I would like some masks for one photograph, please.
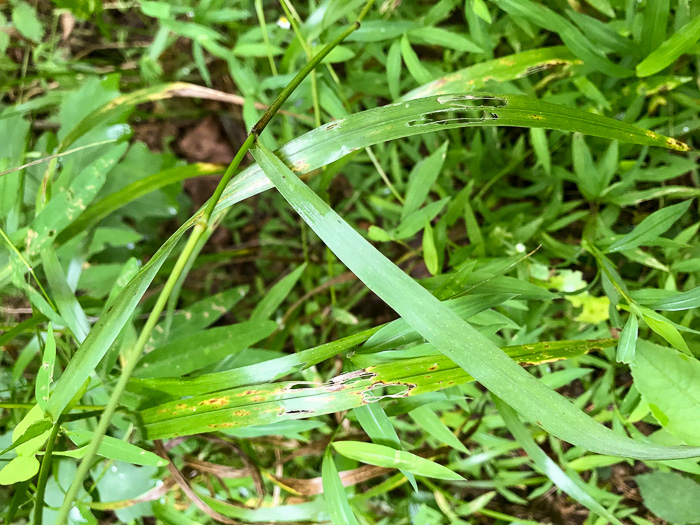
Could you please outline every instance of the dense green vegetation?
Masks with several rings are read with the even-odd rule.
[[[0,5],[0,137],[0,485],[0,508],[6,523],[317,523],[352,524],[563,523],[700,524],[700,357],[697,131],[700,126],[700,6],[688,0],[498,0],[156,1],[100,3],[92,0],[12,1]]]

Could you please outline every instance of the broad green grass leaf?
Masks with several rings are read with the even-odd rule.
[[[362,428],[374,443],[398,450],[402,449],[400,440],[389,418],[379,403],[371,403],[355,408],[353,411]],[[413,474],[403,469],[401,471],[407,478],[415,490],[417,490],[417,485]]]
[[[329,447],[324,454],[322,466],[322,480],[324,496],[327,503],[331,519],[334,525],[352,525],[359,524],[350,507],[345,490],[340,478]]]
[[[691,290],[673,295],[664,299],[659,300],[647,305],[653,310],[672,311],[681,311],[700,307],[700,287],[696,287]]]
[[[570,22],[554,11],[539,3],[528,0],[494,0],[494,3],[513,17],[524,17],[530,22],[538,26],[557,33],[570,51],[583,61],[585,65],[596,69],[612,77],[621,78],[631,76],[633,71],[613,63],[599,52],[598,47],[589,40]]]
[[[211,431],[216,428],[227,430],[256,426],[353,409],[383,399],[382,389],[390,387],[401,389],[396,393],[388,394],[388,398],[416,396],[471,382],[473,378],[445,356],[432,354],[411,359],[381,361],[374,358],[367,369],[354,371],[331,379],[328,383],[300,388],[299,382],[290,382],[253,384],[235,370],[203,377],[208,382],[198,385],[198,389],[188,388],[199,379],[173,379],[165,390],[181,395],[191,392],[195,396],[168,402],[140,412],[147,438],[156,439]],[[580,356],[591,350],[614,346],[616,339],[588,341],[557,341],[507,347],[503,350],[511,358],[522,364],[537,364]],[[369,408],[366,431],[372,438],[398,440],[387,425],[386,416],[380,408]],[[273,377],[277,362],[289,359],[281,358],[258,365],[258,377]],[[224,376],[236,379],[246,385],[226,390],[223,382],[213,383],[211,376]],[[160,388],[158,379],[142,382],[151,387]],[[289,375],[289,368],[282,374]],[[205,393],[213,385],[212,392]]]
[[[166,3],[154,1],[142,1],[140,4],[140,8],[141,12],[150,17],[158,18],[162,18],[166,19],[170,17],[171,10],[171,6]]]
[[[668,459],[699,456],[699,448],[667,447],[642,443],[619,435],[596,422],[573,405],[570,401],[544,385],[516,364],[487,338],[468,324],[382,255],[335,213],[273,154],[258,144],[252,150],[253,155],[283,195],[307,223],[343,262],[371,289],[426,339],[483,385],[521,413],[558,438],[599,453],[650,459]]]
[[[15,438],[15,434],[13,431],[13,440],[12,444],[1,452],[0,456],[11,450],[17,449],[19,455],[32,455],[42,447],[45,440],[44,434],[53,427],[52,426],[51,422],[43,419],[32,422],[21,434],[18,434]],[[40,443],[37,441],[25,446],[30,441],[39,436],[44,437],[44,441]]]
[[[658,237],[665,232],[687,212],[693,200],[689,200],[673,205],[667,206],[651,214],[647,217],[629,233],[618,240],[609,247],[607,251],[612,252],[631,249],[651,243]]]
[[[447,148],[450,142],[446,141],[430,155],[418,163],[412,170],[410,175],[404,203],[401,216],[403,220],[412,213],[419,209],[425,201],[442,168],[446,156]]]
[[[306,268],[306,264],[302,264],[280,280],[266,293],[261,301],[257,304],[250,317],[251,321],[261,321],[269,319],[276,311],[289,294],[296,284]]]
[[[86,167],[72,182],[68,191],[61,192],[53,196],[46,206],[37,216],[29,227],[24,244],[27,256],[31,258],[39,256],[45,247],[53,243],[57,235],[79,217],[98,193],[106,181],[106,176],[124,154],[129,145],[125,143],[112,146],[109,152]]]
[[[637,346],[636,360],[630,365],[636,388],[650,407],[654,416],[661,425],[672,434],[689,444],[700,444],[700,363],[697,359],[670,348],[665,348],[639,339]]]
[[[286,144],[276,152],[295,173],[302,174],[335,161],[356,150],[382,142],[434,131],[469,126],[518,126],[573,131],[627,143],[653,145],[687,152],[688,146],[675,140],[626,123],[591,113],[518,95],[468,95],[458,94],[427,97],[360,112],[322,126]],[[221,210],[270,188],[271,184],[258,165],[253,165],[240,173],[227,187],[215,209]]]
[[[34,454],[39,451],[49,437],[51,430],[51,425],[47,425],[48,422],[44,420],[44,416],[41,408],[36,404],[27,413],[14,429],[12,433],[13,443],[21,443],[14,447],[19,456],[29,456]],[[26,438],[32,436],[30,440]]]
[[[577,183],[583,195],[589,200],[595,200],[602,192],[605,188],[605,183],[593,161],[590,150],[585,142],[584,136],[576,132],[573,137],[572,146],[573,167],[577,178]]]
[[[642,62],[637,65],[636,70],[637,76],[642,77],[646,77],[654,74],[669,66],[684,53],[690,50],[695,43],[700,39],[700,15],[698,15],[685,25],[646,57]]]
[[[666,29],[670,8],[670,0],[646,0],[645,7],[642,18],[643,23],[640,37],[640,50],[642,55],[646,55],[658,47],[664,39],[666,34]]]
[[[403,219],[397,228],[391,232],[392,236],[397,239],[406,239],[414,236],[419,231],[425,227],[426,222],[432,221],[443,209],[447,204],[450,198],[446,198],[433,202],[422,208],[416,210]]]
[[[387,83],[391,97],[395,100],[399,98],[400,94],[400,83],[402,62],[401,59],[401,43],[397,40],[392,43],[389,49],[387,56],[386,72],[387,76]]]
[[[279,152],[295,171],[304,173],[339,159],[355,149],[394,139],[437,130],[474,125],[493,125],[497,124],[531,126],[578,131],[626,142],[655,145],[684,151],[688,149],[685,144],[619,121],[557,105],[517,96],[505,95],[495,99],[500,106],[493,107],[493,97],[445,96],[417,100],[370,110],[352,115],[341,121],[331,122],[288,143]],[[100,318],[58,381],[49,405],[49,410],[55,420],[67,403],[84,383],[127,321],[158,270],[181,237],[199,218],[201,211],[185,223],[172,235],[126,287],[109,311]],[[122,97],[86,117],[71,134],[73,139],[79,137],[94,124],[113,114],[113,108],[190,93],[181,85],[169,85],[167,89],[160,86]],[[228,184],[216,208],[217,212],[270,188],[272,184],[256,164],[243,171]],[[447,109],[473,115],[475,108],[478,115],[484,110],[498,113],[499,119],[466,118],[440,119]],[[0,282],[9,274],[0,272]],[[430,115],[439,118],[435,122],[428,119]]]
[[[551,156],[547,139],[547,135],[544,129],[540,128],[531,128],[530,131],[531,142],[537,159],[547,174],[551,174],[552,165]]]
[[[38,42],[44,37],[44,29],[37,17],[35,9],[24,1],[20,1],[14,4],[12,11],[12,20],[15,27],[20,34],[25,37],[34,42]]]
[[[347,38],[345,42],[376,42],[386,40],[392,40],[411,30],[422,26],[419,22],[404,20],[367,20],[362,23],[361,27]]]
[[[433,230],[429,222],[426,222],[422,240],[423,256],[426,267],[431,275],[436,275],[440,272],[439,263],[439,258],[436,247]]]
[[[635,481],[638,485],[646,507],[659,517],[676,525],[686,525],[700,522],[700,484],[689,478],[674,472],[663,472],[658,471],[635,477]]]
[[[294,371],[301,371],[322,361],[354,347],[366,340],[380,328],[378,327],[299,352],[275,359],[226,371],[208,374],[194,378],[169,378],[145,380],[135,378],[131,381],[134,386],[143,385],[153,389],[177,395],[198,395],[253,384],[271,382]]]
[[[35,395],[38,406],[45,412],[47,404],[49,398],[50,386],[53,380],[54,367],[56,356],[56,343],[52,323],[49,322],[46,329],[47,336],[44,346],[44,350],[40,367],[37,373],[35,384]]]
[[[470,91],[484,88],[488,82],[503,82],[519,78],[558,66],[567,66],[581,62],[565,46],[553,46],[526,51],[479,63],[457,71],[413,90],[404,95],[400,100],[412,100],[435,95]]]
[[[445,425],[430,407],[425,405],[408,412],[412,420],[428,435],[449,446],[466,454],[470,454],[468,450],[455,434]]]
[[[677,349],[689,355],[692,355],[688,346],[677,328],[670,322],[661,316],[653,315],[653,312],[646,312],[642,315],[644,320],[651,330],[652,330]]]
[[[397,319],[380,328],[377,332],[368,339],[361,349],[360,353],[375,352],[396,348],[422,339],[421,335],[417,332],[403,319]],[[468,319],[475,315],[492,307],[496,306],[516,297],[516,294],[482,294],[474,296],[467,296],[445,301],[444,304],[454,311],[463,319]]]
[[[421,44],[435,45],[468,53],[483,53],[482,49],[469,39],[458,33],[435,27],[421,27],[423,28],[413,29],[407,33],[409,40],[414,43]]]
[[[371,403],[357,408],[353,411],[364,431],[374,443],[396,449],[401,449],[401,444],[397,433],[388,417],[379,404],[375,403]]]
[[[157,324],[145,348],[146,351],[150,351],[178,338],[197,332],[213,324],[222,316],[231,310],[248,292],[249,286],[239,286],[210,296],[186,308],[181,309],[173,316],[169,328],[163,323]]]
[[[620,335],[616,355],[616,360],[619,362],[629,364],[634,360],[636,346],[638,334],[638,323],[637,316],[632,312]]]
[[[547,476],[557,487],[577,501],[598,515],[617,525],[622,525],[621,521],[605,508],[590,494],[589,489],[585,483],[577,477],[571,476],[562,470],[536,443],[513,409],[497,397],[492,398],[510,432],[533,462],[538,471]]]
[[[257,320],[213,328],[208,330],[187,335],[173,341],[146,354],[139,362],[135,377],[142,377],[151,378],[181,376],[217,362],[229,355],[237,353],[271,335],[278,328],[275,322],[264,320]]]
[[[477,15],[478,16],[487,23],[490,24],[492,23],[492,18],[484,1],[485,0],[474,0],[473,5],[472,3],[472,8]]]
[[[422,64],[419,57],[413,49],[408,38],[404,35],[401,40],[401,51],[404,62],[410,74],[419,85],[428,83],[433,79],[433,75]]]
[[[465,480],[462,476],[444,466],[408,452],[395,449],[376,444],[353,441],[341,441],[332,444],[336,451],[342,455],[355,460],[369,464],[390,468],[400,468],[417,475],[447,480]]]
[[[55,250],[50,246],[46,246],[42,252],[41,257],[45,274],[52,296],[61,316],[66,322],[76,340],[80,343],[84,341],[90,329],[90,324],[86,315],[67,281],[66,275],[59,261]]]
[[[6,138],[0,144],[0,165],[10,168],[22,164],[27,142],[27,135],[30,129],[30,124],[21,114],[16,116],[0,119],[0,135]],[[12,235],[20,224],[21,200],[17,198],[24,175],[19,171],[0,176],[0,215],[4,220],[3,226],[8,234]],[[0,116],[5,116],[8,110],[4,110]]]
[[[96,225],[111,213],[147,194],[168,185],[190,178],[217,174],[223,172],[224,167],[216,164],[195,163],[190,165],[170,168],[135,181],[117,191],[106,196],[91,205],[57,236],[57,243],[62,244],[84,231]]]
[[[109,310],[101,316],[75,354],[59,379],[49,401],[48,411],[55,422],[71,400],[81,389],[131,316],[138,303],[168,255],[192,223],[185,223],[178,231],[169,238],[121,292]]]
[[[0,470],[0,485],[13,485],[17,483],[31,479],[38,473],[40,466],[39,461],[32,455],[30,456],[20,456],[13,459]]]
[[[98,454],[104,457],[138,465],[151,466],[165,466],[169,462],[152,452],[144,450],[134,445],[118,439],[108,436],[104,436],[98,450]],[[94,433],[87,430],[70,430],[65,432],[73,443],[79,447],[85,447],[93,438]]]

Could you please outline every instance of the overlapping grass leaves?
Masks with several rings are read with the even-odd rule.
[[[580,132],[623,142],[658,146],[685,151],[688,146],[672,139],[632,125],[590,113],[521,96],[507,95],[472,95],[456,94],[436,96],[395,104],[354,114],[341,121],[335,121],[320,127],[288,143],[277,152],[289,168],[298,173],[304,173],[330,163],[358,149],[382,142],[439,130],[473,126],[503,126],[538,127]],[[55,420],[69,401],[86,381],[129,318],[162,264],[181,237],[200,217],[200,211],[178,229],[129,283],[90,332],[59,380],[54,394],[49,401],[49,412]],[[215,209],[220,212],[234,204],[272,187],[271,183],[257,164],[242,172],[228,185]]]
[[[598,453],[643,459],[668,459],[700,456],[700,447],[668,447],[639,442],[619,434],[596,422],[577,408],[568,400],[543,384],[512,361],[493,343],[446,307],[442,303],[385,257],[351,227],[305,184],[277,157],[258,143],[252,150],[255,159],[280,192],[313,230],[346,266],[375,293],[427,340],[487,388],[526,417],[560,439]]]

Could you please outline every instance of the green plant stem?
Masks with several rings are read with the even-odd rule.
[[[259,136],[272,118],[279,110],[282,105],[308,74],[338,45],[353,32],[360,27],[360,22],[355,22],[344,31],[330,43],[326,46],[305,65],[288,85],[283,90],[278,97],[268,109],[251,131],[252,135]]]
[[[272,105],[253,128],[225,172],[212,196],[207,203],[202,215],[196,223],[186,244],[179,256],[135,344],[127,353],[123,369],[98,424],[86,453],[82,460],[57,516],[57,523],[65,523],[72,505],[108,428],[121,396],[140,358],[148,340],[159,319],[180,276],[186,267],[199,241],[206,231],[215,208],[225,188],[232,178],[247,151],[287,99],[304,79],[322,60],[326,55],[349,35],[359,27],[359,22],[355,22],[316,55],[304,67],[282,91]]]
[[[53,425],[53,427],[47,443],[43,458],[41,463],[35,496],[34,517],[33,525],[42,525],[43,519],[43,514],[45,491],[50,469],[53,451],[62,423],[62,417]]]

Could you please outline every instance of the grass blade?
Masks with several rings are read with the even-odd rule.
[[[700,448],[688,447],[668,447],[643,443],[619,435],[595,421],[574,406],[570,401],[544,385],[516,364],[487,338],[473,328],[387,259],[354,230],[321,199],[286,167],[284,163],[259,143],[251,150],[254,157],[282,194],[314,231],[349,268],[371,289],[426,339],[483,385],[521,413],[558,438],[599,453],[645,459],[670,459],[700,456]]]
[[[225,166],[203,163],[196,163],[185,166],[176,167],[142,178],[107,196],[94,203],[90,206],[57,236],[57,243],[63,244],[80,233],[95,226],[103,219],[113,212],[133,201],[151,192],[164,187],[170,184],[190,178],[223,173]]]
[[[37,403],[42,410],[45,411],[49,396],[51,382],[52,384],[56,354],[56,346],[52,323],[49,321],[46,329],[47,334],[41,365],[37,374],[35,385],[35,395]]]
[[[637,65],[636,70],[637,76],[642,77],[646,77],[654,74],[662,70],[672,64],[676,59],[689,50],[700,38],[700,15],[698,15],[672,35],[669,39],[665,41],[656,49],[649,54],[642,62]]]
[[[509,406],[494,395],[493,400],[505,423],[511,433],[531,459],[539,471],[546,475],[556,486],[577,501],[598,515],[617,525],[623,524],[588,493],[586,485],[578,478],[569,477],[536,443],[525,427],[520,421],[515,411]]]
[[[350,508],[345,490],[340,478],[329,447],[324,454],[322,466],[322,480],[324,495],[327,502],[330,515],[334,525],[352,525],[359,524]]]
[[[693,200],[689,200],[677,204],[665,207],[651,214],[647,217],[629,233],[621,238],[608,248],[607,252],[615,252],[625,250],[629,250],[655,241],[660,235],[664,233],[687,212]]]
[[[463,127],[506,126],[533,127],[582,133],[627,143],[658,146],[681,151],[689,151],[687,144],[620,121],[583,111],[518,95],[480,95],[454,94],[429,97],[381,107],[357,113],[322,126],[291,141],[276,153],[294,173],[303,174],[335,161],[354,151],[379,143],[433,131]],[[244,169],[227,187],[215,209],[220,210],[271,188],[271,184],[257,164]]]
[[[228,390],[219,390],[169,402],[139,412],[148,439],[166,438],[212,431],[212,429],[232,429],[315,416],[361,407],[388,398],[415,396],[440,390],[474,381],[472,377],[445,356],[437,354],[397,361],[389,359],[387,363],[375,358],[367,368],[338,376],[321,385],[292,382],[249,384]],[[584,355],[590,349],[614,346],[616,339],[593,341],[561,341],[506,347],[504,353],[521,364],[537,364]],[[362,425],[371,438],[383,444],[398,443],[398,437],[392,435],[383,409],[368,408],[363,412],[374,420],[365,419]],[[267,365],[287,358],[282,358],[258,364],[261,369],[277,367]],[[397,391],[386,393],[387,388]]]
[[[552,46],[530,50],[479,63],[457,71],[413,90],[402,96],[399,100],[412,100],[435,95],[483,89],[489,81],[504,82],[520,78],[541,71],[560,66],[568,66],[582,62],[564,46]]]
[[[335,450],[342,455],[365,463],[388,468],[399,468],[418,475],[440,479],[460,481],[465,479],[446,467],[411,453],[371,443],[352,441],[343,441],[332,443]]]
[[[137,366],[135,376],[151,378],[181,376],[215,363],[226,357],[237,353],[269,336],[277,329],[277,324],[271,321],[263,320],[245,322],[212,328],[203,332],[196,332],[175,340],[144,355]]]

